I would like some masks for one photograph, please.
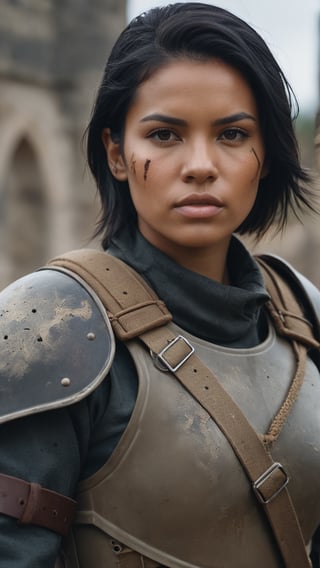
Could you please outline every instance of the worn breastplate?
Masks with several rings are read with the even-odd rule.
[[[97,473],[79,485],[79,506],[73,536],[78,568],[98,568],[117,565],[110,555],[110,540],[107,535],[160,564],[174,568],[192,566],[214,568],[278,568],[282,565],[267,522],[240,464],[225,437],[203,408],[189,395],[172,374],[158,370],[144,347],[134,340],[128,346],[136,365],[139,378],[139,391],[133,414],[126,430],[110,459]],[[257,432],[265,433],[284,400],[294,374],[295,364],[290,344],[276,336],[271,327],[267,340],[257,347],[249,349],[231,349],[215,346],[182,332],[195,348],[198,355],[216,374],[228,393],[232,396]],[[305,379],[297,400],[271,450],[274,460],[281,463],[290,476],[288,488],[300,521],[305,541],[309,541],[320,520],[320,383],[318,370],[310,359],[307,363]]]

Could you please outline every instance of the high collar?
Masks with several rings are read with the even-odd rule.
[[[214,343],[230,347],[251,347],[258,344],[265,332],[265,326],[260,309],[269,297],[264,287],[261,272],[256,262],[243,245],[236,237],[232,237],[229,248],[227,262],[233,285],[225,285],[182,267],[147,241],[139,231],[132,232],[124,229],[113,240],[108,252],[124,261],[137,271],[151,286],[157,294],[166,304],[172,315],[175,323],[193,335]]]

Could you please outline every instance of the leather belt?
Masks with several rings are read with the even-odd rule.
[[[47,489],[36,483],[28,482],[16,477],[0,474],[0,512],[11,517],[18,519],[19,523],[24,524],[32,524],[44,527],[63,536],[67,535],[72,522],[76,503],[75,501],[63,495]]]

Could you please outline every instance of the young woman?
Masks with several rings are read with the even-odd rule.
[[[94,291],[70,272],[49,268],[12,285],[0,296],[4,354],[0,369],[5,399],[0,447],[0,552],[0,568],[54,567],[58,555],[63,566],[85,568],[150,566],[228,568],[269,568],[307,566],[310,553],[314,567],[319,565],[315,534],[320,521],[320,443],[317,314],[319,294],[308,281],[285,266],[283,270],[304,311],[301,325],[314,330],[305,367],[301,364],[301,344],[279,336],[267,309],[270,304],[261,269],[235,234],[261,236],[270,228],[283,229],[291,206],[297,214],[302,206],[312,207],[307,174],[300,166],[292,121],[291,89],[264,41],[249,25],[223,9],[199,3],[179,3],[148,11],[132,21],[118,39],[108,60],[88,130],[88,160],[101,196],[102,214],[98,232],[104,236],[100,280],[114,297],[131,295],[131,279],[112,277],[108,258],[117,257],[137,272],[171,312],[170,339],[156,358],[137,338],[114,339]],[[44,519],[47,510],[60,521],[60,505],[49,505],[61,496],[73,497],[79,502],[74,524],[61,545],[61,528]],[[178,364],[166,361],[172,345],[186,352]],[[211,395],[215,380],[212,371],[227,394],[226,399]],[[250,482],[250,472],[261,460],[270,460]],[[8,507],[8,500],[21,503],[21,516]],[[188,386],[183,384],[184,367],[191,369]],[[69,398],[60,394],[60,389],[74,388]],[[256,434],[259,455],[250,446]],[[192,388],[203,384],[199,398]],[[23,487],[27,488],[26,498],[19,498]],[[232,436],[224,419],[232,423]]]

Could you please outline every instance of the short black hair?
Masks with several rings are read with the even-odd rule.
[[[127,112],[138,87],[156,71],[174,59],[192,59],[203,61],[215,58],[223,61],[239,71],[248,83],[254,93],[259,114],[269,173],[260,181],[255,203],[251,211],[237,231],[240,234],[251,234],[262,235],[273,225],[280,231],[286,223],[290,207],[298,217],[304,205],[312,209],[311,190],[306,187],[310,179],[308,174],[301,166],[293,123],[298,107],[294,94],[280,67],[265,42],[251,26],[230,12],[215,6],[196,2],[179,3],[152,9],[133,19],[120,35],[113,48],[106,65],[87,132],[87,149],[88,163],[100,193],[102,211],[96,234],[103,234],[103,247],[107,249],[113,236],[125,225],[137,224],[137,217],[130,195],[128,183],[117,181],[110,172],[102,139],[102,130],[109,127],[114,139],[122,140]]]

